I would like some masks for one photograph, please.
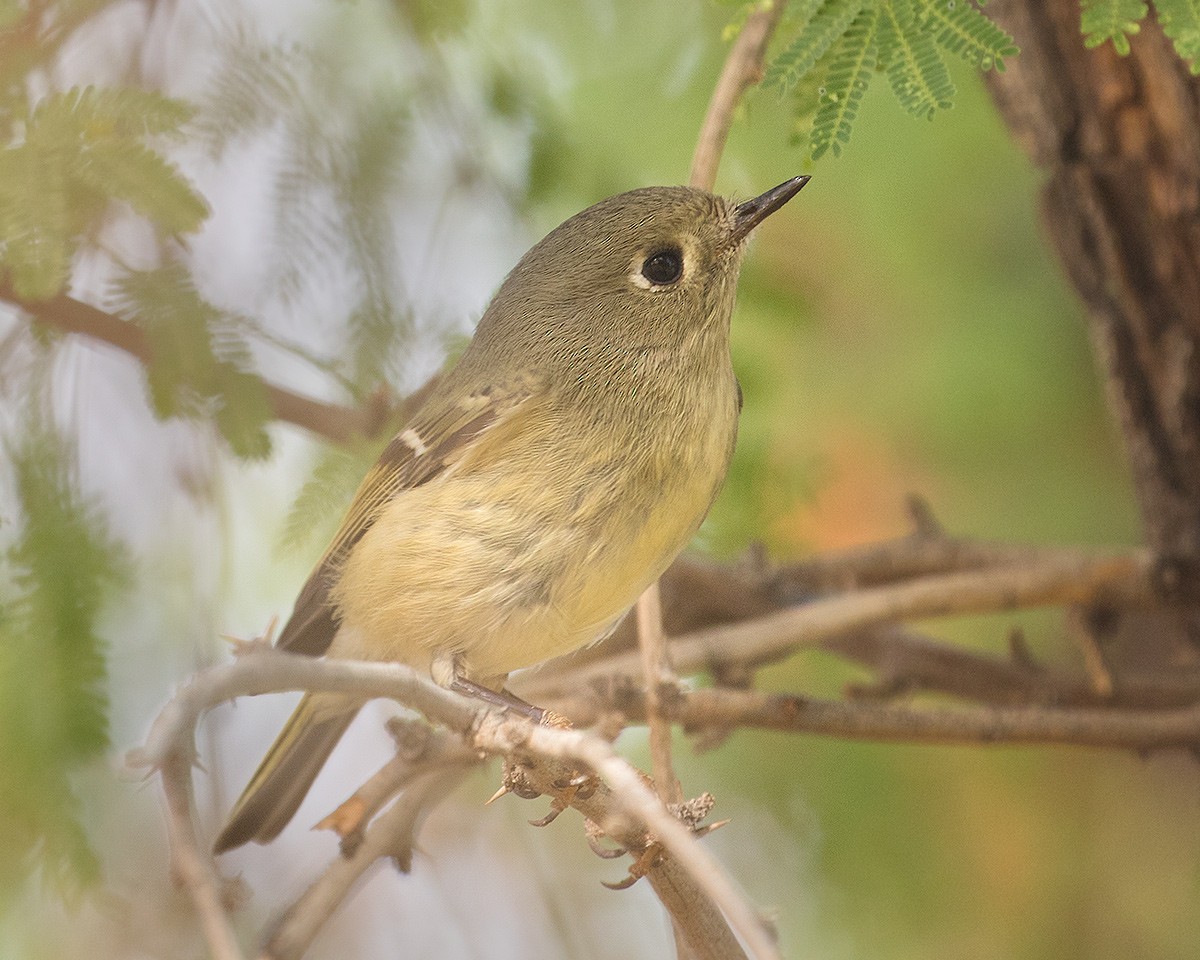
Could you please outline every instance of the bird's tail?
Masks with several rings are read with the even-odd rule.
[[[342,694],[311,693],[305,695],[237,801],[213,847],[214,853],[219,854],[252,841],[267,843],[274,839],[291,820],[332,751],[362,706],[362,701]]]

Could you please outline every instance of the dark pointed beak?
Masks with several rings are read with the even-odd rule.
[[[811,178],[807,175],[792,178],[751,200],[745,201],[735,207],[732,240],[734,244],[739,243],[760,223],[768,216],[782,207],[800,191]]]

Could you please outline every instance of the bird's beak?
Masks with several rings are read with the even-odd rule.
[[[769,215],[782,207],[800,191],[811,178],[807,175],[792,178],[751,200],[746,201],[734,207],[734,222],[731,240],[733,244],[739,243],[760,223]]]

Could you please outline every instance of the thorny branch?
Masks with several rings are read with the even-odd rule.
[[[660,844],[667,858],[648,867],[648,873],[669,866],[668,876],[676,887],[697,892],[726,915],[737,934],[760,959],[780,956],[771,936],[715,859],[695,843],[691,831],[667,812],[636,771],[620,758],[605,740],[590,732],[533,725],[525,718],[491,712],[400,665],[321,660],[252,646],[236,661],[198,673],[159,713],[142,748],[130,754],[130,763],[172,773],[181,758],[191,754],[195,723],[207,708],[236,696],[290,690],[325,690],[391,697],[421,712],[431,720],[466,738],[471,747],[487,754],[518,758],[535,770],[545,759],[569,762],[542,781],[539,792],[564,793],[555,785],[571,781],[577,764],[593,772],[614,789],[585,794],[580,790],[569,791],[566,802],[583,810],[628,849],[642,851],[652,843]],[[379,850],[396,853],[395,829],[408,823],[407,814],[397,813],[387,819],[381,832],[370,830],[348,865],[339,863],[331,871],[336,877],[316,886],[309,902],[331,909],[361,872],[363,858]],[[190,771],[185,770],[180,787],[185,791],[189,828],[176,836],[186,860],[207,863],[190,829]],[[734,953],[713,954],[711,945],[692,940],[686,914],[679,919],[700,957],[738,956]],[[306,931],[311,918],[300,921]]]
[[[667,650],[667,638],[663,629],[659,584],[655,582],[640,597],[634,609],[646,696],[646,724],[648,729],[653,779],[657,795],[667,807],[684,802],[682,786],[675,773],[672,755],[672,724],[661,708],[661,687],[675,681]],[[688,945],[686,932],[677,921],[673,921],[672,929],[676,944],[676,960],[689,960],[693,954]]]
[[[210,859],[197,842],[192,813],[194,805],[190,770],[192,741],[188,740],[187,745],[162,758],[159,767],[167,811],[167,825],[173,872],[191,898],[203,932],[214,960],[242,960],[242,954],[222,902],[220,884]]]
[[[921,618],[1006,611],[1020,608],[1096,603],[1130,606],[1148,602],[1154,594],[1151,580],[1154,563],[1148,551],[1099,552],[1046,548],[1021,565],[1003,563],[977,569],[936,574],[870,589],[826,596],[740,621],[710,626],[672,639],[671,658],[680,674],[736,666],[758,666],[781,658],[800,648],[811,647],[866,626]],[[566,659],[561,670],[537,672],[519,687],[523,694],[544,698],[589,680],[613,675],[636,676],[641,665],[636,651],[622,651],[574,666]]]
[[[580,812],[636,857],[653,852],[653,842],[667,848],[667,858],[647,860],[646,875],[679,923],[681,934],[701,958],[738,956],[738,947],[712,906],[697,910],[695,901],[717,902],[758,956],[774,956],[772,943],[749,907],[705,853],[693,854],[696,845],[634,772],[596,734],[533,727],[522,719],[494,715],[399,666],[314,660],[254,646],[235,663],[200,673],[165,707],[133,762],[162,769],[169,802],[176,869],[185,871],[215,956],[234,958],[238,954],[218,945],[228,934],[210,864],[190,829],[190,777],[186,770],[196,719],[212,704],[241,695],[292,689],[354,691],[395,698],[455,733],[432,734],[429,746],[399,757],[354,795],[362,806],[361,819],[339,833],[355,833],[355,842],[291,909],[271,939],[266,957],[298,958],[365,868],[384,855],[406,865],[419,812],[448,792],[450,780],[482,751],[520,765],[526,786]],[[1055,744],[1142,750],[1200,746],[1200,683],[1193,679],[1162,700],[1169,707],[1130,706],[1117,685],[1111,702],[1082,706],[1048,703],[1039,681],[1006,693],[1010,702],[951,709],[861,701],[828,701],[726,686],[664,695],[656,709],[691,733],[749,728],[863,739],[924,743]],[[900,560],[905,541],[934,573],[863,590],[795,605],[786,616],[759,617],[723,651],[723,663],[737,676],[750,677],[767,650],[774,656],[797,647],[797,624],[804,611],[837,600],[846,610],[835,618],[820,613],[813,622],[837,633],[837,623],[861,629],[881,621],[894,632],[896,615],[945,616],[980,610],[981,597],[995,596],[998,609],[1050,602],[1088,603],[1102,596],[1110,608],[1155,603],[1150,558],[1142,551],[1101,553],[945,543],[940,564],[925,535],[843,556],[845,572],[857,565],[876,570],[882,554]],[[586,687],[567,657],[530,676],[554,706],[577,724],[598,724],[610,730],[647,719],[647,693],[638,683],[621,680],[619,665],[630,656],[621,651],[588,665],[588,677],[609,679]],[[953,648],[897,631],[888,636],[901,652],[954,653]],[[813,571],[760,571],[760,580],[785,594]],[[576,763],[606,781],[594,792],[568,788]],[[669,638],[672,649],[694,650],[712,628]],[[1012,670],[1038,678],[1043,672],[1019,646]],[[1024,556],[1023,579],[1013,576],[1012,556]],[[980,590],[980,579],[1000,585],[992,594]],[[1073,677],[1076,690],[1091,689],[1086,677]],[[1077,574],[1072,586],[1063,584],[1068,567]],[[972,569],[955,570],[950,555]],[[548,759],[568,762],[565,767],[544,766]],[[468,739],[447,747],[456,733]],[[1069,674],[1054,681],[1067,689]]]

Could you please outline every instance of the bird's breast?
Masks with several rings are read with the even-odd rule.
[[[403,492],[386,508],[349,558],[336,589],[343,617],[365,648],[340,654],[423,664],[438,654],[456,653],[470,674],[487,678],[529,666],[592,642],[606,633],[695,534],[720,488],[734,447],[737,413],[736,383],[730,370],[727,380],[710,384],[704,399],[643,409],[616,401],[606,408],[609,419],[580,417],[557,401],[544,404],[517,427],[519,436],[493,438],[504,452],[477,464],[469,459],[426,485]]]

